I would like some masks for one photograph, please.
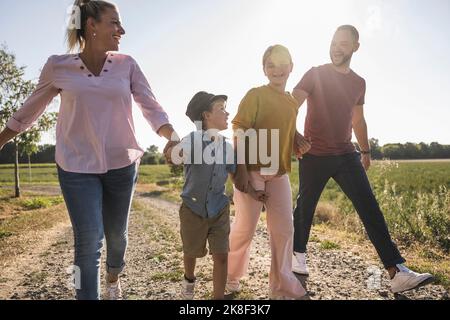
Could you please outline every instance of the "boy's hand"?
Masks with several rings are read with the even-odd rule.
[[[170,164],[172,164],[171,156],[172,150],[174,147],[180,143],[180,141],[168,141],[168,142],[165,147],[163,153],[165,157],[167,162]]]

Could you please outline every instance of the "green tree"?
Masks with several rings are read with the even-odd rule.
[[[32,81],[23,80],[25,67],[21,67],[17,66],[15,57],[12,53],[8,52],[6,47],[0,47],[0,128],[4,128],[7,122],[12,116],[23,104],[35,89],[37,85]],[[29,130],[15,137],[13,141],[15,157],[15,196],[20,198],[19,165],[18,167],[19,157],[19,149],[22,149],[22,152],[30,155],[37,151],[37,144],[41,138],[41,133],[48,130],[53,127],[56,122],[57,113],[49,113],[43,115],[36,125]]]
[[[159,153],[158,147],[155,145],[151,145],[146,151],[141,161],[142,164],[146,164],[155,165],[160,163],[160,158],[161,160],[162,155],[163,154]]]
[[[387,144],[382,147],[382,152],[384,156],[385,157],[389,159],[394,159],[394,160],[398,159],[402,159],[403,155],[403,145],[398,143],[394,144]]]
[[[431,158],[436,159],[442,158],[444,153],[444,149],[443,146],[436,142],[432,142],[430,145],[430,154]]]
[[[379,140],[374,138],[371,138],[369,141],[371,152],[371,156],[374,160],[375,159],[379,160],[383,158],[383,154],[382,154],[380,145],[379,144]]]
[[[37,126],[34,126],[19,136],[19,149],[21,155],[26,155],[28,159],[29,179],[31,183],[32,178],[31,163],[31,156],[39,151],[38,144],[41,140],[41,133],[49,130],[53,128],[57,120],[57,112],[48,112],[50,113],[45,113],[40,117],[38,121]]]
[[[428,144],[422,142],[418,144],[418,149],[421,159],[426,159],[430,158],[430,152]]]

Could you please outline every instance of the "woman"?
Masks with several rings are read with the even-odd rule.
[[[118,8],[114,4],[104,1],[84,1],[74,2],[79,8],[81,25],[79,29],[68,30],[67,37],[70,51],[77,49],[81,53],[55,56],[49,58],[42,71],[38,85],[35,91],[7,123],[7,127],[0,135],[0,147],[15,136],[29,128],[45,110],[47,106],[57,94],[62,96],[56,131],[56,159],[59,181],[73,227],[75,242],[75,275],[80,277],[75,282],[80,284],[76,289],[76,299],[100,299],[100,258],[103,239],[106,238],[107,249],[106,268],[106,299],[121,299],[119,275],[125,266],[124,257],[127,245],[128,218],[137,176],[138,167],[143,151],[137,143],[132,116],[132,96],[140,107],[144,116],[155,132],[169,140],[174,131],[165,112],[156,100],[144,75],[132,57],[111,52],[118,51],[120,39],[126,33],[121,24]]]
[[[236,177],[234,194],[235,214],[235,219],[231,227],[227,289],[233,292],[240,291],[239,279],[247,272],[249,260],[250,246],[256,229],[263,203],[254,199],[246,192],[250,184],[256,190],[264,190],[269,195],[265,203],[267,211],[267,224],[270,237],[271,253],[271,267],[269,277],[269,295],[271,299],[299,299],[304,297],[306,293],[300,282],[296,278],[291,271],[293,243],[292,198],[289,176],[298,109],[298,104],[293,96],[285,91],[286,83],[293,68],[291,57],[287,49],[279,44],[268,48],[263,57],[263,66],[264,72],[269,81],[267,85],[251,89],[241,101],[237,114],[232,122],[236,137],[240,138],[240,132],[255,128],[259,140],[264,138],[264,133],[258,130],[268,131],[268,135],[278,134],[278,151],[274,143],[267,143],[267,150],[264,154],[271,154],[271,158],[278,157],[278,167],[270,172],[271,163],[264,165],[256,155],[248,155],[257,147],[247,145],[246,156],[246,165],[238,165],[238,172]],[[257,163],[248,163],[251,158],[258,159]],[[258,141],[258,146],[260,149],[263,141]]]

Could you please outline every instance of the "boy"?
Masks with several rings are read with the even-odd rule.
[[[224,294],[227,275],[227,265],[229,246],[230,218],[229,220],[230,210],[229,200],[225,193],[225,185],[228,175],[233,179],[236,171],[236,163],[233,148],[218,132],[228,129],[227,121],[229,114],[226,110],[227,95],[215,95],[201,91],[192,98],[187,108],[186,114],[197,126],[198,130],[185,137],[178,146],[172,148],[167,151],[174,164],[184,163],[185,182],[181,196],[183,201],[180,210],[180,230],[183,246],[185,275],[182,284],[181,298],[188,300],[194,299],[196,259],[207,255],[206,240],[209,244],[209,250],[214,262],[213,269],[213,299],[224,299]],[[250,186],[249,194],[254,198],[262,202],[267,200],[268,195],[262,191],[256,191]]]

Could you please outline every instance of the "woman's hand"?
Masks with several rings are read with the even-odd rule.
[[[12,130],[7,127],[1,132],[0,133],[0,150],[2,150],[2,149],[8,142],[9,141],[19,134],[19,133]]]

